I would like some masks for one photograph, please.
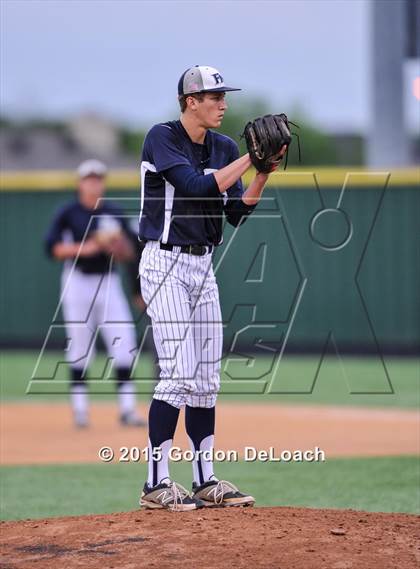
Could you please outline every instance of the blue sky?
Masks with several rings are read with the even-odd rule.
[[[188,67],[197,63],[214,66],[220,70],[227,83],[243,87],[245,92],[228,96],[231,104],[248,96],[260,95],[268,100],[272,111],[290,113],[297,104],[316,122],[334,130],[349,129],[365,129],[369,121],[369,0],[188,1],[64,0],[1,0],[1,99],[3,111],[20,115],[39,114],[61,118],[84,110],[96,111],[133,126],[148,126],[154,122],[172,117],[176,108],[176,87],[179,76]]]

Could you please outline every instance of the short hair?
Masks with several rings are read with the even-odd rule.
[[[188,97],[193,97],[199,101],[201,103],[204,99],[205,93],[195,93],[191,94],[179,95],[178,100],[180,105],[181,113],[184,113],[187,107],[187,103],[186,101]]]

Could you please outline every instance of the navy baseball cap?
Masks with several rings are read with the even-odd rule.
[[[241,91],[241,89],[226,86],[222,77],[218,70],[212,67],[197,65],[186,70],[182,75],[178,83],[178,96],[181,96],[195,93],[214,92]]]

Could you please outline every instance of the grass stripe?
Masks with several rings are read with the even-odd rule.
[[[218,463],[216,471],[220,477],[230,480],[255,496],[258,506],[278,506],[282,505],[324,508],[350,508],[370,511],[420,513],[420,499],[418,482],[420,473],[419,462],[416,457],[405,456],[388,458],[338,459],[328,459],[323,463]],[[1,489],[2,519],[18,519],[117,512],[136,509],[139,492],[146,475],[146,465],[142,462],[137,464],[58,465],[46,466],[2,467],[1,472]],[[190,483],[191,465],[184,463],[175,463],[171,470],[173,477],[187,487]]]

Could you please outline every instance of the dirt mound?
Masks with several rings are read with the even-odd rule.
[[[60,567],[72,568],[76,567],[128,569],[154,568],[159,569],[222,569],[226,568],[288,569],[346,569],[360,567],[367,569],[403,569],[417,568],[419,559],[415,535],[419,528],[419,518],[414,515],[370,513],[347,510],[322,510],[280,507],[282,508],[214,509],[182,513],[138,511],[116,514],[6,522],[1,525],[2,569],[38,567],[45,569]]]

